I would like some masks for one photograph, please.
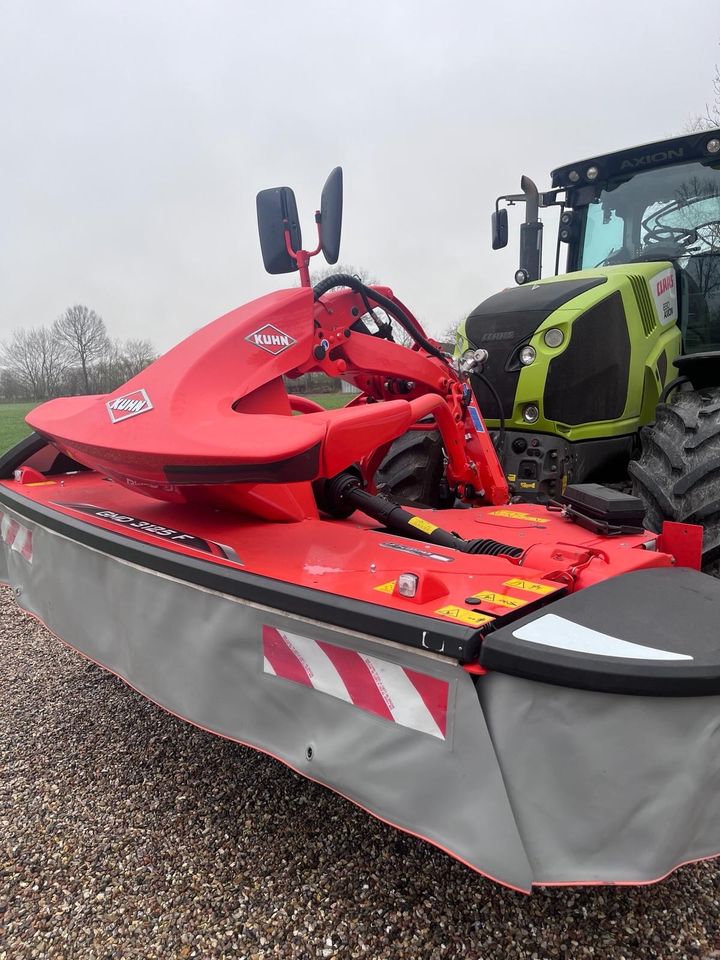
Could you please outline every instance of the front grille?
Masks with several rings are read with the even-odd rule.
[[[546,419],[572,425],[616,420],[622,416],[627,400],[631,348],[622,298],[618,290],[575,319],[568,347],[550,362],[545,386],[543,410]]]

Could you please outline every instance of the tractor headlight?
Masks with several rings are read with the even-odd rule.
[[[597,179],[599,172],[597,166],[590,166],[586,172],[586,178],[591,182]]]
[[[544,335],[544,341],[547,346],[551,348],[556,348],[562,345],[564,341],[564,334],[562,330],[558,328],[549,328]]]
[[[536,351],[534,347],[530,345],[525,345],[520,350],[518,355],[521,363],[525,366],[531,365],[536,360]]]
[[[720,139],[716,138],[712,138],[707,142],[706,147],[707,151],[712,154],[720,153]]]
[[[533,404],[527,404],[522,411],[522,416],[525,422],[530,423],[535,423],[539,417],[539,410],[537,406]]]

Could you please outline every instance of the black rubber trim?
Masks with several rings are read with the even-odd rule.
[[[77,542],[112,556],[202,587],[339,627],[441,654],[464,663],[477,660],[482,639],[481,631],[349,598],[222,566],[133,540],[64,515],[23,498],[0,486],[0,503],[20,514],[27,519]]]
[[[260,463],[217,465],[168,465],[163,469],[168,481],[181,485],[239,483],[284,483],[308,481],[316,478],[319,470],[321,445],[318,443],[301,453],[281,460]]]
[[[718,640],[717,621],[720,608],[720,581],[689,568],[654,568],[622,574],[583,589],[489,634],[482,647],[480,662],[487,669],[543,683],[614,694],[671,697],[712,696],[720,695],[720,644]],[[642,660],[591,654],[523,640],[514,635],[517,630],[549,613],[579,625],[631,643],[692,656],[691,660]]]
[[[3,454],[0,458],[0,479],[12,478],[15,470],[20,468],[29,458],[44,448],[47,444],[47,440],[38,434],[34,432],[27,437],[20,441]]]
[[[687,354],[677,357],[673,362],[679,373],[690,381],[694,389],[699,390],[720,385],[720,351],[707,351],[691,354]]]

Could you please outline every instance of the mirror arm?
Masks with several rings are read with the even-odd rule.
[[[321,214],[319,210],[316,210],[315,215],[315,220],[317,227],[318,243],[317,247],[313,251],[308,253],[308,257],[312,257],[317,255],[321,251],[322,247],[322,239],[321,218]]]
[[[296,251],[292,248],[288,219],[283,221],[284,227],[284,234],[286,249],[290,257],[296,262],[300,276],[301,286],[311,287],[309,271],[309,262],[311,258],[319,253],[321,249],[321,226],[320,211],[316,211],[315,217],[318,233],[318,245],[315,250],[311,251],[300,250]]]
[[[515,195],[505,195],[501,196],[496,199],[496,212],[499,212],[500,206],[500,202],[504,200],[509,205],[513,205],[517,202],[522,202],[526,200],[525,194],[517,194]]]

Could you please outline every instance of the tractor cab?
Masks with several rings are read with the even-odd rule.
[[[670,261],[676,269],[679,322],[684,353],[720,350],[720,129],[624,151],[556,169],[551,176],[555,191],[547,198],[552,204],[564,193],[558,241],[558,253],[563,243],[567,245],[567,272],[623,264]],[[664,286],[652,292],[661,301],[668,287]],[[668,303],[664,303],[668,314],[660,320],[672,320]]]

